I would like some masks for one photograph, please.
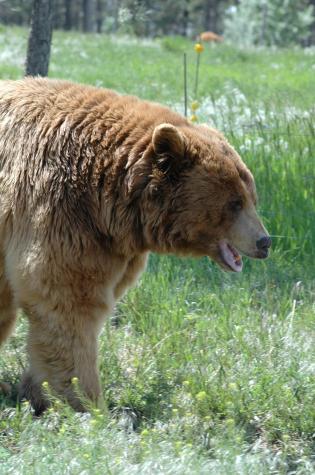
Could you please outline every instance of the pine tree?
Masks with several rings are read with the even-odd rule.
[[[34,75],[47,76],[49,64],[52,33],[52,22],[53,0],[34,0],[32,17],[31,30],[28,43],[26,66],[26,75]]]

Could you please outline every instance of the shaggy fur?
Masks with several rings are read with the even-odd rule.
[[[94,402],[99,401],[100,391],[97,364],[97,339],[105,316],[111,312],[117,299],[134,283],[145,266],[149,251],[199,256],[208,255],[225,267],[218,246],[220,240],[228,237],[237,214],[235,202],[245,209],[253,209],[256,198],[253,178],[237,154],[217,131],[203,126],[196,126],[164,107],[106,90],[54,80],[29,78],[21,81],[0,82],[0,343],[12,332],[17,308],[23,308],[29,319],[28,349],[30,366],[22,381],[21,394],[29,398],[37,414],[48,406],[40,386],[43,381],[48,381],[51,387],[77,410],[84,410],[73,389],[70,378],[77,377],[83,393]],[[259,223],[259,233],[265,232]]]

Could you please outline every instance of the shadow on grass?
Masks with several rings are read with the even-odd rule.
[[[1,411],[7,408],[14,408],[18,406],[20,402],[19,399],[19,382],[15,380],[10,382],[9,378],[3,378],[1,376],[1,380],[5,379],[5,382],[1,381],[0,384],[0,411]]]

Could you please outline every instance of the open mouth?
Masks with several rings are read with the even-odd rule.
[[[220,256],[224,265],[228,267],[230,271],[231,270],[235,272],[241,272],[243,267],[243,265],[242,258],[238,251],[229,243],[225,240],[219,241]]]

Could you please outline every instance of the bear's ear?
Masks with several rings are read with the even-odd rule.
[[[166,155],[172,157],[178,157],[184,155],[185,147],[185,138],[181,133],[174,125],[167,123],[163,123],[155,127],[152,138],[152,142],[154,151],[157,155]]]

